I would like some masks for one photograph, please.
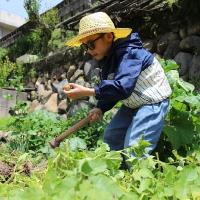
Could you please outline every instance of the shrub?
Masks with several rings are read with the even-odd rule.
[[[22,89],[23,87],[24,68],[22,65],[17,65],[17,64],[12,62],[6,57],[7,58],[3,61],[0,61],[0,87],[14,87],[18,89]]]

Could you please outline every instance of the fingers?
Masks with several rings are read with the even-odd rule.
[[[71,83],[67,83],[69,84],[64,85],[63,89],[64,91],[68,91],[75,88],[76,86],[77,88],[77,84]]]
[[[95,108],[93,109],[89,112],[88,117],[90,118],[90,122],[92,122],[100,120],[102,117],[102,112],[99,108]]]
[[[73,89],[77,87],[79,85],[74,83],[70,83],[67,85],[69,85],[71,89]]]
[[[68,97],[69,98],[73,100],[78,99],[78,97],[76,93],[76,89],[78,85],[74,83],[69,83],[65,85],[64,84],[63,90],[64,92]]]
[[[99,120],[100,118],[97,114],[93,114],[89,116],[90,120],[90,122],[94,122]]]

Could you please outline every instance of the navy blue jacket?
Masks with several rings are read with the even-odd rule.
[[[149,52],[143,48],[142,43],[137,33],[133,33],[126,38],[116,40],[113,44],[110,50],[108,55],[102,60],[99,63],[102,68],[101,78],[101,82],[95,87],[96,99],[98,100],[97,107],[100,108],[103,112],[107,111],[113,107],[118,101],[128,98],[132,93],[136,83],[138,77],[142,71],[152,64],[154,56]],[[114,75],[112,79],[108,81],[108,77],[113,74]]]

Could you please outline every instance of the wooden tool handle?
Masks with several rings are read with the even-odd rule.
[[[49,143],[52,148],[54,148],[58,147],[63,140],[70,135],[75,132],[79,130],[83,127],[90,122],[90,121],[89,117],[87,117],[81,120],[77,123],[71,127],[63,133],[55,138],[55,139],[50,142]]]

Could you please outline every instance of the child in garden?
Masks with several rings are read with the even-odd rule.
[[[89,88],[73,83],[69,84],[71,88],[69,91],[64,91],[67,96],[72,99],[77,99],[86,96],[94,96],[98,101],[96,107],[89,112],[89,116],[92,122],[101,118],[104,113],[112,108],[118,101],[122,101],[122,106],[115,115],[106,129],[104,133],[104,140],[109,146],[111,150],[121,150],[136,144],[144,135],[144,139],[151,144],[146,150],[149,155],[154,150],[158,142],[163,127],[164,119],[168,110],[169,104],[168,98],[171,93],[171,89],[161,66],[155,57],[149,52],[142,47],[142,43],[137,33],[132,33],[131,28],[116,28],[108,15],[103,12],[97,12],[81,18],[79,26],[79,34],[65,44],[72,47],[82,45],[85,49],[87,53],[97,60],[102,67],[101,82],[94,88]]]

